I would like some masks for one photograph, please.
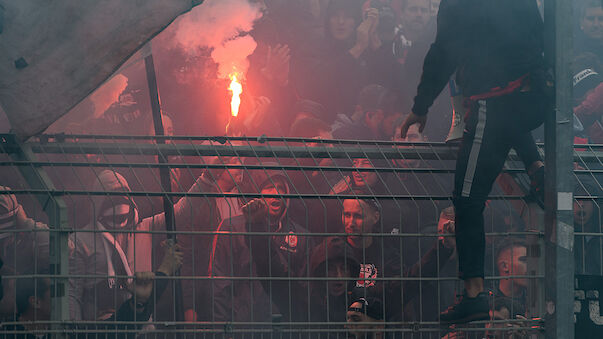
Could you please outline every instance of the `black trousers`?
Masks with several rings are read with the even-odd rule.
[[[456,165],[453,199],[455,210],[456,238],[459,260],[459,274],[461,279],[484,277],[485,238],[483,212],[487,199],[493,184],[503,167],[508,154],[511,148],[516,148],[526,166],[540,158],[530,131],[542,123],[546,110],[544,97],[531,92],[516,92],[506,95],[472,102],[471,112],[468,118]]]

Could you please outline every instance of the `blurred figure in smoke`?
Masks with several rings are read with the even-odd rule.
[[[431,47],[424,61],[423,73],[411,113],[402,125],[401,133],[404,138],[411,125],[418,124],[420,132],[424,129],[428,110],[456,70],[458,84],[467,100],[468,114],[466,120],[467,124],[457,160],[453,198],[455,209],[456,237],[459,259],[459,276],[464,280],[465,290],[463,298],[440,315],[440,320],[445,323],[459,323],[488,319],[489,304],[484,285],[485,236],[483,213],[488,195],[505,162],[508,154],[517,139],[525,138],[531,149],[537,148],[529,132],[541,124],[549,108],[548,94],[552,91],[553,82],[549,79],[543,57],[543,23],[535,1],[499,2],[488,2],[473,0],[460,1],[442,0],[439,11],[436,41]]]
[[[362,17],[361,0],[331,0],[328,5],[326,12],[325,39],[309,46],[300,48],[292,63],[291,81],[299,96],[308,99],[321,103],[327,108],[325,116],[319,118],[328,123],[332,123],[338,113],[349,114],[353,109],[353,101],[361,87],[365,84],[367,79],[366,68],[363,64],[363,54],[371,48],[371,40],[375,33],[378,22],[378,11],[372,10]]]
[[[527,265],[527,246],[524,240],[512,239],[506,239],[503,243],[499,245],[497,254],[495,258],[496,268],[499,276],[504,277],[508,277],[500,280],[495,291],[495,296],[506,297],[511,299],[518,304],[524,306],[520,309],[512,310],[518,314],[525,315],[526,293],[528,286],[528,279],[515,276],[524,276],[528,274]]]
[[[395,112],[395,104],[397,97],[393,92],[382,86],[377,84],[366,85],[359,93],[355,110],[354,115],[338,114],[338,119],[333,125],[333,136],[339,139],[364,140],[390,140],[393,136],[395,127],[394,122],[399,118],[401,114]]]

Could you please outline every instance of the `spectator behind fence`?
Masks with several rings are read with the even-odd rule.
[[[448,242],[438,241],[433,248],[408,270],[403,273],[400,252],[401,248],[399,239],[390,237],[369,235],[379,233],[379,226],[381,214],[381,208],[375,200],[359,199],[346,199],[343,203],[342,224],[347,234],[346,241],[351,248],[353,254],[361,264],[360,274],[355,287],[354,295],[360,297],[370,296],[380,298],[385,305],[385,319],[389,321],[403,320],[403,307],[419,294],[419,281],[401,281],[401,277],[430,277],[437,276],[439,267],[447,262],[454,252],[454,245]],[[385,278],[393,280],[379,280]]]
[[[82,325],[86,329],[96,332],[104,338],[134,338],[138,335],[134,330],[139,329],[141,325],[133,324],[108,324],[112,322],[119,322],[148,321],[154,311],[154,301],[158,299],[164,291],[168,281],[164,279],[154,281],[156,276],[165,277],[171,276],[178,270],[182,263],[182,253],[177,245],[170,244],[157,273],[149,272],[136,272],[132,281],[128,282],[127,289],[132,295],[129,299],[121,304],[117,310],[106,320],[107,324],[98,323],[91,325]],[[15,331],[20,333],[6,335],[2,337],[18,339],[51,338],[51,333],[44,333],[49,330],[49,324],[44,322],[51,321],[51,278],[20,278],[16,288],[17,321],[23,324],[0,326],[0,331]],[[69,337],[77,338],[79,334],[73,334]]]
[[[348,336],[351,336],[356,339],[381,339],[386,337],[384,331],[385,326],[384,321],[383,306],[381,302],[378,298],[367,297],[365,298],[361,297],[351,303],[347,311],[346,318],[347,322],[346,327],[348,330]],[[365,323],[363,324],[356,324],[358,323]]]
[[[291,216],[299,225],[307,225],[309,232],[324,232],[328,230],[328,218],[330,214],[328,209],[329,201],[317,198],[312,198],[306,197],[301,199],[297,198],[291,199],[288,211]],[[292,170],[287,172],[292,181],[295,185],[295,191],[304,194],[328,194],[332,186],[341,178],[341,174],[337,171],[319,170]],[[311,139],[331,139],[333,138],[330,132],[330,126],[319,119],[311,116],[306,116],[297,118],[291,127],[290,136]],[[288,159],[282,159],[281,162],[293,166],[307,166],[330,167],[334,167],[334,161],[331,157],[318,158],[306,157],[308,158]],[[305,142],[298,147],[324,147],[328,151],[333,145],[329,143],[311,142]]]
[[[303,305],[289,304],[289,296],[298,293],[305,293],[294,284],[290,285],[288,280],[254,280],[253,277],[299,277],[305,274],[308,262],[310,242],[304,234],[307,230],[294,222],[288,213],[288,199],[267,197],[252,200],[243,207],[244,215],[227,219],[222,222],[213,240],[209,271],[211,277],[220,278],[211,280],[211,292],[214,296],[213,309],[213,321],[270,321],[273,314],[282,314],[285,320],[295,320],[308,314]],[[260,194],[280,195],[289,193],[292,185],[284,172],[271,170],[257,170],[252,177],[252,185],[258,188]],[[275,232],[276,235],[260,235],[228,234],[234,232]],[[253,278],[249,280],[227,278]]]
[[[139,218],[137,205],[127,194],[130,190],[128,183],[122,175],[109,169],[100,172],[92,186],[92,191],[113,193],[122,191],[124,195],[101,195],[92,197],[94,213],[92,222],[83,228],[81,232],[75,232],[70,236],[75,246],[70,259],[70,275],[86,275],[87,277],[70,279],[69,295],[71,318],[75,320],[93,320],[109,316],[117,306],[127,299],[128,293],[124,288],[127,282],[114,276],[131,276],[136,272],[151,270],[152,241],[150,233],[135,233],[131,231],[165,231],[165,214],[163,213],[142,219]],[[200,210],[195,205],[201,198],[183,197],[174,206],[175,228],[198,222]],[[202,185],[199,178],[188,192],[193,193],[201,191]]]
[[[356,283],[353,279],[358,277],[360,273],[360,265],[356,258],[353,254],[351,249],[342,237],[329,237],[320,242],[312,251],[311,262],[311,273],[313,278],[339,278],[342,280],[312,280],[310,283],[311,296],[309,301],[310,305],[310,320],[320,322],[344,322],[346,318],[345,310],[351,299],[350,295]]]
[[[15,281],[13,276],[32,274],[40,270],[49,270],[49,239],[48,226],[29,218],[15,196],[6,192],[11,189],[0,185],[0,256],[4,261],[4,265],[0,272],[4,276],[6,289],[5,298],[0,303],[0,319],[5,318],[12,319],[15,313]]]
[[[197,223],[189,225],[183,225],[182,231],[199,232],[217,230],[222,221],[241,214],[242,199],[234,197],[203,197],[195,207],[198,211],[199,218]],[[200,235],[188,234],[179,238],[187,261],[182,266],[182,275],[193,277],[207,276],[213,235]],[[210,283],[206,280],[193,280],[187,279],[182,282],[185,317],[185,321],[195,321],[199,320],[206,321],[211,319],[210,309],[205,305],[211,298],[209,291]],[[228,169],[208,169],[203,172],[199,181],[201,191],[208,193],[237,193],[242,191],[243,179],[243,168],[230,168]],[[214,157],[209,160],[210,165],[230,165],[241,166],[241,160],[237,157]]]
[[[346,111],[346,114],[338,114],[337,119],[332,128],[334,137],[340,139],[363,140],[391,140],[394,132],[394,123],[401,115],[395,112],[395,104],[397,97],[394,93],[382,86],[377,84],[366,85],[359,93],[354,113],[350,116]]]
[[[603,8],[600,0],[581,0],[577,2],[577,16],[579,29],[574,31],[575,41],[574,48],[575,54],[581,54],[585,52],[589,52],[593,53],[601,60],[603,60]]]
[[[574,123],[576,136],[586,139],[590,143],[599,143],[603,142],[603,128],[602,124],[603,104],[603,90],[600,61],[593,53],[584,53],[574,57],[573,68],[574,75],[573,80],[574,112],[575,116],[578,120],[579,124]]]
[[[308,99],[321,103],[326,107],[326,115],[320,118],[328,123],[332,123],[338,113],[347,113],[353,111],[354,99],[366,80],[366,69],[361,61],[363,53],[370,48],[371,38],[375,32],[378,13],[373,11],[363,20],[361,11],[361,0],[334,0],[329,2],[326,12],[325,40],[313,42],[307,46],[300,46],[291,64],[291,81],[299,96]]]
[[[514,304],[519,305],[521,309],[510,309],[508,310],[525,316],[526,302],[526,293],[528,286],[528,278],[515,276],[524,276],[528,274],[527,265],[527,246],[524,240],[510,238],[505,240],[499,246],[495,259],[496,267],[498,275],[502,277],[495,289],[494,296],[508,298],[512,300]]]
[[[574,215],[574,228],[576,233],[574,242],[575,270],[576,274],[582,274],[599,275],[603,274],[603,269],[601,259],[603,248],[603,236],[591,236],[579,234],[580,233],[603,233],[601,209],[597,198],[601,196],[602,192],[600,184],[590,175],[586,175],[578,176],[574,192],[574,197],[587,197],[580,199],[575,199],[573,211]]]

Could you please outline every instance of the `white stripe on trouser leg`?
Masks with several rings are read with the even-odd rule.
[[[479,155],[483,139],[483,137],[486,121],[486,102],[487,101],[483,100],[478,101],[479,105],[478,116],[478,120],[471,150],[467,164],[466,172],[464,178],[462,193],[462,197],[469,197],[470,195],[473,182],[475,175],[476,168]]]

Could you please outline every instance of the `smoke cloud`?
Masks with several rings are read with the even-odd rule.
[[[247,57],[252,54],[258,43],[249,35],[244,35],[253,29],[254,22],[262,16],[261,8],[257,5],[249,3],[248,0],[207,0],[201,5],[196,7],[190,12],[180,18],[172,25],[174,40],[180,48],[184,49],[189,56],[196,56],[205,48],[211,49],[211,58],[219,65],[219,77],[226,78],[234,71],[244,75],[249,67]]]

